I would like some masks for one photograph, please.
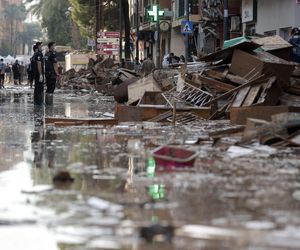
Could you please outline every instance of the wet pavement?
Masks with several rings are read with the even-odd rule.
[[[32,90],[27,87],[10,87],[0,90],[0,150],[1,154],[0,169],[0,235],[1,249],[43,250],[124,249],[132,250],[173,249],[300,249],[300,209],[299,150],[291,148],[271,148],[254,142],[246,146],[233,146],[240,140],[239,136],[222,138],[217,142],[209,140],[208,133],[230,127],[228,121],[206,122],[184,126],[161,125],[154,123],[122,123],[113,127],[93,126],[59,127],[49,126],[44,123],[45,116],[84,118],[89,117],[102,117],[105,112],[114,113],[114,99],[92,92],[57,91],[54,97],[54,106],[34,107],[32,101]],[[161,169],[151,163],[151,151],[158,146],[168,143],[183,145],[198,152],[194,168],[171,170]],[[59,181],[53,182],[53,178],[61,171],[69,171],[74,181],[63,182]]]

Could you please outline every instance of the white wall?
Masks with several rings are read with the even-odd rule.
[[[300,26],[300,5],[296,4],[296,0],[258,0],[257,7],[257,14],[256,33],[261,34],[268,31],[275,30],[277,35],[280,35],[280,28],[284,28],[291,27]]]
[[[185,55],[185,48],[184,41],[184,37],[181,33],[180,27],[178,28],[172,28],[171,35],[171,45],[170,52],[173,52],[175,56]]]

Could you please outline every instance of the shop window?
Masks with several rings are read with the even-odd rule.
[[[197,0],[189,0],[189,12],[191,15],[198,14],[199,14],[199,1]],[[185,1],[183,0],[177,0],[177,17],[183,17],[185,14]]]
[[[269,36],[277,35],[276,34],[276,30],[270,30],[272,31],[268,31],[264,32],[264,35]]]
[[[193,15],[199,14],[199,1],[197,0],[191,0],[189,1],[190,11],[189,9],[190,13],[191,14],[195,14]]]
[[[286,27],[288,28],[281,28],[279,31],[279,33],[280,37],[281,37],[287,41],[288,41],[290,34],[292,28],[290,27]]]
[[[178,0],[177,4],[178,8],[178,17],[180,17],[184,16],[185,12],[185,1],[181,0]]]

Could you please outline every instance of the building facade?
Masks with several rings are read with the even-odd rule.
[[[278,35],[287,40],[293,27],[300,27],[300,1],[292,0],[242,0],[242,14],[244,30],[244,33],[252,35],[256,34],[265,35]]]
[[[139,57],[143,59],[149,55],[153,56],[155,63],[158,60],[162,61],[163,56],[172,52],[178,56],[185,55],[185,35],[182,34],[182,21],[186,19],[185,16],[186,12],[185,7],[184,0],[129,0],[131,21],[133,32],[135,38],[139,37]],[[222,1],[208,0],[189,0],[189,19],[192,23],[193,27],[192,33],[189,37],[189,48],[190,54],[209,53],[213,52],[218,48],[222,47],[223,43],[223,6]],[[242,35],[241,8],[242,0],[228,0],[229,4],[229,37],[234,38]],[[157,25],[147,15],[147,11],[154,5],[159,5],[160,9],[165,11],[165,15],[160,19],[160,41],[157,41]],[[139,33],[136,32],[137,21],[139,24]],[[138,13],[139,19],[137,20],[137,4],[138,2]],[[158,43],[160,48],[158,53],[157,47]]]

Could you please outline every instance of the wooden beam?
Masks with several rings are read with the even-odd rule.
[[[154,105],[142,106],[132,106],[117,104],[115,110],[115,117],[120,121],[118,122],[140,121],[147,121],[165,113],[168,111],[173,111],[173,108],[167,106],[163,107]],[[193,113],[198,116],[203,118],[206,119],[210,117],[211,109],[210,107],[190,107],[186,106],[186,108],[181,108],[177,107],[176,111],[178,114],[184,112],[189,112]]]
[[[118,124],[118,120],[117,119],[109,118],[77,118],[49,117],[45,117],[45,124],[49,124],[48,125],[52,124],[58,126],[85,126],[104,125],[116,125]]]
[[[231,108],[230,113],[230,117],[231,123],[236,124],[246,124],[247,118],[262,119],[267,121],[271,121],[273,115],[281,113],[294,112],[300,112],[300,107],[277,106],[252,106],[250,107]]]
[[[266,80],[266,76],[264,75],[262,75],[257,78],[244,84],[244,85],[239,86],[217,97],[206,103],[206,105],[209,105],[213,103],[218,101],[219,100],[229,96],[238,91],[242,89],[247,87],[257,85],[255,84],[260,84]],[[274,78],[276,78],[275,76]]]
[[[212,78],[206,77],[199,75],[197,75],[196,79],[202,82],[207,84],[211,87],[217,90],[222,91],[226,91],[224,92],[231,90],[235,88],[235,87],[231,85],[217,80]]]

